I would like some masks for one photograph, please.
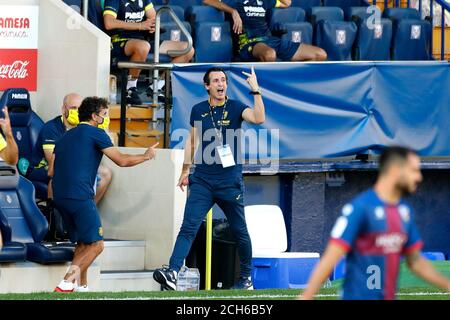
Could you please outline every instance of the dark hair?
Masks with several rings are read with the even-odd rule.
[[[407,161],[408,156],[412,154],[417,155],[416,151],[406,147],[396,146],[390,146],[385,149],[382,153],[379,160],[379,172],[382,173],[386,172],[389,167],[394,163],[403,163]]]
[[[208,69],[204,75],[203,80],[204,84],[209,85],[210,83],[210,77],[209,79],[210,73],[215,72],[223,72],[225,75],[226,81],[228,81],[227,75],[224,69],[219,67],[212,67]]]
[[[108,108],[108,104],[107,100],[102,98],[96,97],[86,97],[82,102],[78,110],[79,120],[80,122],[85,121],[89,121],[91,120],[91,116],[94,112],[94,114],[98,114],[99,113],[101,109],[104,109]]]

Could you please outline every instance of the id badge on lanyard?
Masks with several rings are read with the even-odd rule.
[[[220,158],[223,168],[234,166],[235,164],[234,158],[230,147],[229,144],[227,144],[225,145],[216,147],[216,149]]]

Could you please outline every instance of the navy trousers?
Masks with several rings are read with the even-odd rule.
[[[195,238],[198,230],[207,213],[215,203],[221,208],[226,216],[238,246],[238,252],[240,260],[240,277],[250,277],[252,269],[252,251],[251,240],[246,226],[244,210],[244,201],[243,197],[244,189],[242,175],[220,178],[204,177],[195,173],[189,176],[189,193],[185,209],[183,222],[175,244],[173,252],[169,263],[169,267],[177,271],[181,268]]]

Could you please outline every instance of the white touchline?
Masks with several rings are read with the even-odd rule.
[[[237,296],[239,295],[229,296],[214,296],[216,295],[208,296],[184,296],[162,297],[141,297],[119,298],[111,298],[87,299],[69,299],[72,300],[196,300],[217,299],[230,300],[237,299],[248,300],[260,298],[294,298],[298,295],[275,295],[265,294],[263,295],[245,295]],[[398,293],[397,296],[415,296],[450,295],[449,293],[441,292],[415,292],[413,293]],[[315,296],[316,298],[331,297],[339,297],[339,294],[319,294]]]

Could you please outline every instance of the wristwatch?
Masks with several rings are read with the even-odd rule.
[[[262,95],[262,92],[260,88],[258,90],[254,91],[250,91],[249,94],[254,95]]]

